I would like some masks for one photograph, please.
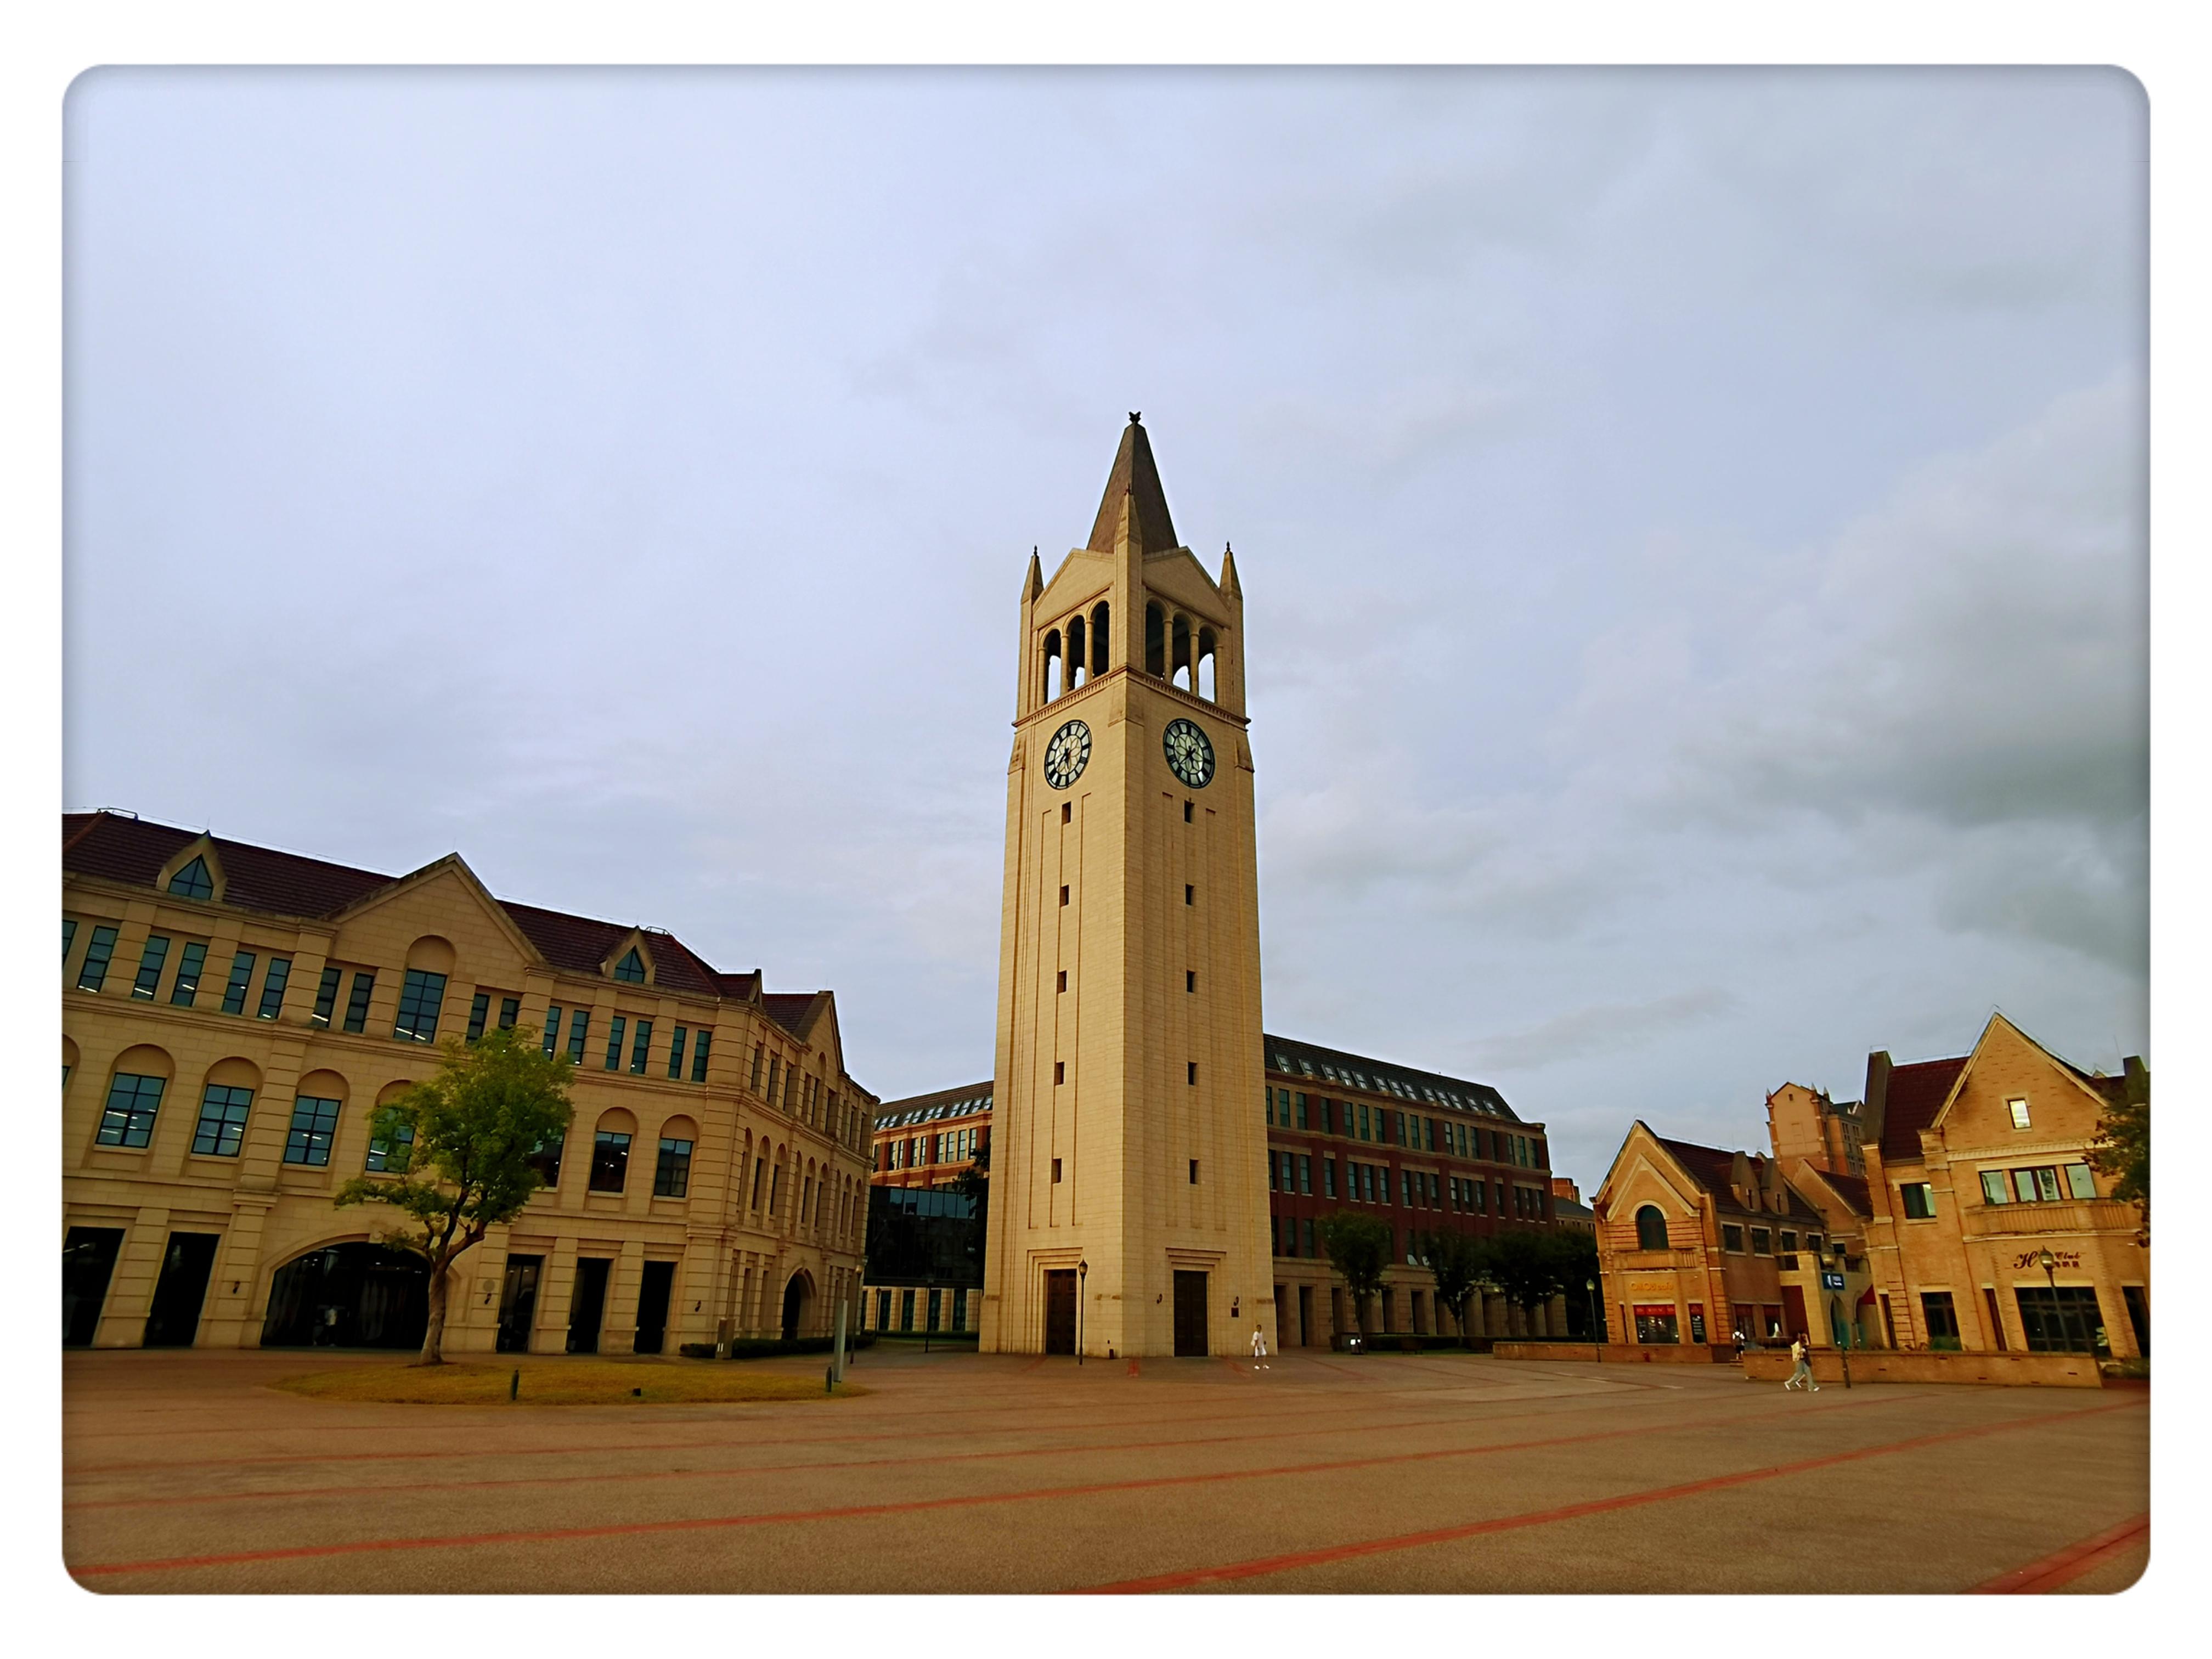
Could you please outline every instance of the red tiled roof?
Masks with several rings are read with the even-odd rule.
[[[1818,1170],[1815,1177],[1826,1184],[1855,1215],[1869,1217],[1872,1214],[1870,1195],[1868,1183],[1863,1178],[1827,1170]]]
[[[760,989],[761,970],[756,969],[746,973],[715,973],[714,977],[722,995],[726,999],[750,1001],[757,998]]]
[[[1970,1055],[1893,1066],[1889,1073],[1884,1100],[1881,1152],[1885,1162],[1899,1159],[1917,1161],[1923,1155],[1918,1133],[1930,1124],[1970,1059]]]
[[[761,999],[763,1007],[770,1018],[796,1036],[803,1036],[817,1000],[827,994],[819,991],[799,994],[763,994]]]
[[[938,1115],[945,1119],[961,1119],[971,1115],[988,1115],[992,1111],[994,1080],[988,1078],[977,1083],[884,1103],[875,1109],[874,1124],[878,1132],[905,1127],[939,1107],[958,1108]]]
[[[1732,1181],[1735,1152],[1661,1137],[1654,1137],[1716,1201],[1717,1207],[1749,1215],[1772,1213],[1746,1209],[1735,1197]],[[1820,1214],[1784,1180],[1781,1185],[1788,1204],[1787,1214],[1818,1221]],[[1753,1158],[1754,1170],[1762,1160]]]

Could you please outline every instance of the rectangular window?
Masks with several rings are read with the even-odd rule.
[[[76,982],[77,988],[96,993],[102,989],[118,931],[116,927],[95,924]]]
[[[1066,907],[1070,902],[1070,888],[1064,884],[1059,889],[1059,902],[1061,907]]]
[[[611,1072],[619,1069],[623,1040],[627,1025],[627,1017],[617,1015],[611,1018],[609,1038],[605,1054],[604,1069]]]
[[[142,951],[142,957],[131,994],[133,998],[151,1000],[155,995],[171,943],[167,936],[149,935]]]
[[[347,1033],[365,1033],[375,975],[373,971],[355,973],[352,978],[343,1028]]]
[[[1752,1253],[1758,1255],[1771,1255],[1771,1237],[1769,1229],[1754,1227],[1751,1231]]]
[[[207,945],[200,941],[187,942],[180,954],[177,973],[172,986],[170,1001],[173,1006],[190,1007],[194,1005],[204,965]]]
[[[2064,1352],[2102,1354],[2108,1351],[2108,1340],[2096,1292],[2091,1286],[2016,1286],[2015,1292],[2028,1351],[2038,1352]]]
[[[2031,1127],[2028,1102],[2026,1098],[2015,1098],[2008,1100],[2008,1105],[2012,1127],[2024,1131]]]
[[[1908,1218],[1932,1218],[1935,1213],[1930,1187],[1927,1182],[1902,1184],[1899,1188],[1902,1213]]]
[[[427,1043],[434,1042],[447,981],[445,974],[410,969],[405,970],[393,1036]]]
[[[78,924],[74,919],[64,918],[62,926],[62,934],[64,941],[64,958],[65,962],[70,954]]]
[[[1194,1185],[1199,1184],[1199,1159],[1194,1158],[1188,1161],[1188,1184]]]
[[[1784,1253],[1794,1253],[1797,1248],[1797,1236],[1794,1231],[1784,1230],[1779,1233],[1779,1249]]]
[[[550,1057],[555,1054],[557,1046],[562,1011],[559,1005],[549,1005],[544,1023],[542,1036],[542,1047],[544,1054]]]
[[[1311,1158],[1301,1153],[1297,1158],[1298,1191],[1302,1194],[1310,1194],[1312,1191],[1311,1173]]]
[[[266,1020],[274,1020],[280,1015],[291,965],[291,958],[271,957],[268,962],[264,976],[262,993],[257,1010],[257,1018]]]
[[[757,1046],[753,1052],[750,1078],[749,1086],[751,1091],[757,1094],[761,1093],[763,1061],[763,1049]]]
[[[1677,1310],[1673,1305],[1638,1304],[1632,1308],[1638,1342],[1642,1345],[1677,1345],[1680,1341]]]
[[[2091,1170],[2086,1164],[2072,1164],[2063,1167],[2069,1196],[2078,1200],[2094,1200],[2097,1195]]]
[[[118,1073],[110,1088],[97,1138],[98,1145],[136,1148],[148,1146],[167,1079],[161,1078]]]
[[[1194,885],[1186,884],[1185,891],[1185,902],[1187,906],[1194,906]]]
[[[1196,989],[1196,974],[1194,970],[1186,970],[1186,989],[1188,994],[1194,994]]]
[[[1333,1158],[1324,1158],[1322,1162],[1323,1196],[1334,1199],[1337,1195],[1336,1176],[1336,1161]]]
[[[1295,1096],[1297,1121],[1296,1127],[1302,1130],[1309,1128],[1308,1097],[1303,1092]]]
[[[701,1083],[706,1082],[712,1032],[703,1030],[696,1033],[696,1040],[693,1048],[690,1078],[693,1082]]]
[[[503,1030],[514,1029],[518,1022],[520,1004],[518,997],[506,997],[501,1001],[497,1028]]]
[[[410,1166],[416,1131],[412,1122],[400,1124],[392,1137],[372,1133],[363,1168],[369,1173],[404,1173]],[[551,1167],[557,1176],[560,1141],[556,1136],[551,1144]],[[529,1161],[534,1168],[540,1164],[540,1150],[533,1152]]]
[[[1058,1085],[1065,1082],[1065,1061],[1055,1061],[1054,1065],[1054,1083]]]
[[[588,1189],[592,1192],[619,1193],[623,1190],[631,1137],[626,1133],[601,1130],[596,1133]]]
[[[334,1012],[337,994],[343,979],[343,970],[338,967],[326,966],[320,974],[315,1001],[311,1014],[311,1023],[318,1026],[327,1027]]]
[[[1285,1152],[1279,1154],[1281,1181],[1281,1189],[1286,1193],[1295,1191],[1295,1161],[1293,1153]]]
[[[567,1054],[572,1063],[581,1065],[584,1057],[590,1020],[590,1010],[576,1008],[570,1011]]]
[[[1051,1161],[1051,1182],[1058,1185],[1062,1180],[1062,1159],[1054,1157]]]
[[[686,1027],[678,1024],[674,1029],[670,1048],[667,1076],[672,1079],[681,1079],[684,1057],[690,1035]]]
[[[1187,1085],[1194,1086],[1198,1080],[1198,1066],[1196,1061],[1187,1061]]]
[[[2015,1188],[2021,1202],[2056,1202],[2059,1196],[2057,1176],[2055,1166],[2019,1170],[2013,1172]]]
[[[1999,1170],[1983,1170],[1979,1176],[1984,1200],[1987,1204],[2000,1205],[2009,1202],[2012,1198],[2006,1173]]]
[[[284,1164],[319,1167],[329,1164],[340,1103],[335,1099],[301,1097],[296,1099],[283,1160]]]
[[[210,1085],[204,1091],[202,1108],[191,1148],[194,1155],[230,1157],[238,1156],[253,1092],[246,1088]]]
[[[1400,1174],[1400,1201],[1407,1207],[1413,1207],[1415,1203],[1415,1179],[1413,1171],[1401,1170]]]
[[[1275,1091],[1272,1087],[1262,1090],[1265,1099],[1264,1110],[1264,1121],[1269,1127],[1274,1126]]]
[[[1311,1218],[1303,1220],[1302,1226],[1304,1240],[1304,1253],[1309,1259],[1316,1255],[1316,1224]]]
[[[465,1031],[465,1042],[473,1043],[480,1039],[489,1018],[490,998],[489,993],[478,991],[472,998],[470,1015]]]
[[[1959,1327],[1951,1294],[1944,1291],[1929,1291],[1923,1294],[1923,1310],[1930,1348],[1940,1351],[1958,1352],[1961,1346]]]
[[[1369,1106],[1361,1103],[1358,1107],[1358,1138],[1365,1142],[1371,1139],[1370,1129],[1370,1124]]]
[[[694,1143],[688,1139],[663,1138],[659,1142],[653,1189],[655,1197],[681,1198],[687,1195],[689,1172]]]
[[[636,1021],[629,1066],[631,1074],[642,1075],[647,1072],[653,1022],[641,1018]]]
[[[228,1014],[242,1014],[252,972],[257,958],[253,952],[240,951],[234,957],[222,1005],[222,1011]]]

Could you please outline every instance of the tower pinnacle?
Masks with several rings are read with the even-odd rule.
[[[1139,411],[1130,411],[1130,421],[1121,437],[1087,545],[1089,551],[1114,553],[1121,523],[1125,497],[1131,520],[1132,538],[1140,554],[1163,553],[1179,545],[1146,429],[1140,424]]]

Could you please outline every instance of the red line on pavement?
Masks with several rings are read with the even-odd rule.
[[[1267,1576],[1302,1568],[1543,1525],[1738,1486],[1874,1457],[2057,1421],[2130,1408],[2124,1406],[2104,1406],[2034,1419],[2018,1419],[1998,1424],[1976,1425],[1789,1463],[1510,1516],[1125,1581],[1068,1592],[1075,1594],[1136,1594],[1186,1589],[1201,1585]]]
[[[589,1538],[856,1519],[1044,1499],[1089,1497],[1279,1476],[1323,1474],[1601,1442],[1698,1428],[1735,1426],[1746,1419],[1742,1413],[1664,1425],[1648,1425],[1534,1440],[1261,1468],[816,1510],[469,1534],[380,1539],[70,1567],[76,1578],[181,1570],[255,1562],[520,1542],[555,1542]],[[1757,1413],[1759,1418],[1802,1413],[1802,1408],[1784,1407],[1781,1411]],[[1860,1409],[1887,1401],[1860,1402]]]
[[[1975,1586],[1970,1594],[2038,1594],[2054,1590],[2142,1541],[2148,1542],[2151,1517],[2146,1512],[2038,1560]]]

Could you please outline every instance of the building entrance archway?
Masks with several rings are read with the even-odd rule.
[[[803,1270],[795,1273],[788,1282],[783,1297],[781,1334],[785,1340],[795,1340],[800,1334],[813,1297],[813,1288],[806,1273]]]
[[[273,1278],[261,1338],[263,1346],[330,1346],[351,1347],[416,1348],[422,1342],[428,1321],[428,1266],[422,1258],[366,1242],[328,1245],[301,1255],[278,1269]]]

